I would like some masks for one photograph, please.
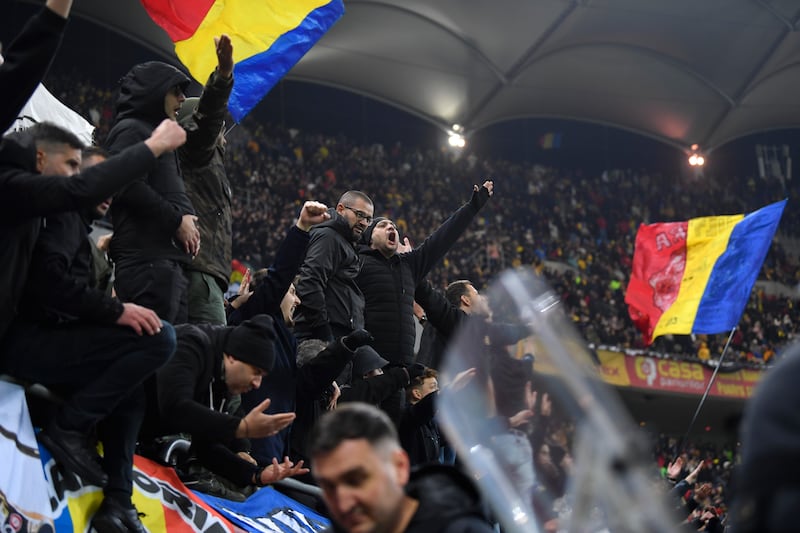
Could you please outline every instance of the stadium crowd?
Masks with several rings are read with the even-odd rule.
[[[642,223],[752,210],[798,191],[775,182],[705,180],[692,182],[648,170],[610,170],[598,175],[427,147],[369,144],[245,120],[223,135],[225,103],[233,82],[231,42],[223,35],[214,41],[218,62],[197,102],[186,100],[187,76],[160,61],[137,65],[123,78],[119,94],[72,75],[52,75],[45,81],[56,96],[96,125],[96,143],[109,151],[90,151],[71,134],[44,123],[6,137],[0,150],[0,178],[8,193],[57,191],[28,207],[7,196],[8,210],[27,224],[5,223],[3,245],[13,249],[14,270],[5,282],[19,284],[5,305],[2,369],[23,380],[45,382],[67,398],[39,436],[59,463],[85,481],[104,488],[105,497],[91,524],[98,532],[144,530],[130,497],[133,448],[158,458],[161,449],[147,446],[167,434],[190,433],[194,455],[181,473],[186,482],[210,491],[206,471],[225,481],[217,492],[232,497],[291,476],[313,480],[303,462],[326,452],[308,445],[307,435],[325,411],[345,402],[366,402],[382,408],[396,426],[412,466],[444,462],[448,446],[435,423],[440,382],[453,395],[480,386],[497,394],[487,418],[500,424],[490,446],[515,457],[513,482],[552,531],[570,504],[563,499],[571,474],[575,425],[554,407],[528,359],[509,359],[506,348],[529,334],[525,326],[489,320],[482,292],[504,268],[532,265],[549,281],[572,319],[592,346],[634,351],[646,349],[627,316],[624,296],[637,228]],[[701,446],[676,447],[674,441],[660,439],[653,459],[675,485],[673,492],[690,529],[720,531],[734,452]],[[794,300],[764,288],[754,291],[731,345],[736,364],[769,364],[795,336]],[[458,327],[468,323],[487,353],[455,375],[438,375],[434,349],[423,366],[412,351],[416,320],[432,322],[438,342],[446,344]],[[115,295],[95,287],[85,226],[106,211],[113,191],[114,234],[109,254],[116,264]],[[660,339],[650,351],[711,363],[720,356],[725,338],[676,336]],[[796,252],[775,243],[759,277],[790,290],[800,281]],[[229,244],[231,255],[261,275],[245,275],[236,298],[220,302],[219,273],[212,268]],[[66,15],[52,9],[66,0],[50,0],[41,17],[57,35]],[[436,488],[461,486],[454,478],[420,470]],[[793,238],[797,214],[789,207],[781,230]],[[96,431],[106,446],[100,463],[92,439]],[[317,478],[329,505],[328,479]],[[415,297],[427,315],[413,315]],[[93,343],[65,343],[68,338],[94,339]],[[13,356],[28,349],[30,359]]]
[[[469,279],[482,288],[503,269],[534,264],[562,297],[570,315],[590,344],[624,350],[644,350],[641,334],[632,326],[624,300],[625,283],[631,268],[636,233],[638,225],[726,213],[748,212],[785,197],[795,198],[798,193],[793,183],[787,191],[779,181],[706,176],[701,181],[661,175],[653,170],[612,169],[594,177],[577,170],[551,168],[529,163],[487,159],[468,153],[458,155],[436,147],[364,145],[342,136],[327,136],[258,122],[249,117],[228,134],[228,169],[234,191],[234,257],[255,269],[270,265],[281,236],[272,228],[288,226],[304,198],[313,198],[329,205],[348,187],[371,192],[376,202],[376,210],[395,220],[400,230],[414,242],[419,242],[448,215],[443,200],[482,176],[498,176],[496,187],[505,200],[488,206],[475,225],[430,275],[435,285],[441,287],[456,279]],[[726,360],[753,367],[767,364],[794,337],[797,314],[793,297],[756,287],[733,339]],[[74,74],[50,77],[50,85],[56,95],[94,121],[101,141],[111,118],[112,88],[100,88]],[[659,356],[707,362],[719,358],[728,335],[660,337],[648,351]],[[798,249],[786,250],[776,238],[758,278],[793,290],[800,280]],[[790,201],[779,228],[779,234],[795,237],[798,217]]]

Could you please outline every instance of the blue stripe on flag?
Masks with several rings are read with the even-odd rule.
[[[344,12],[343,0],[332,0],[331,2],[314,10],[295,28],[275,40],[270,48],[263,52],[236,63],[234,67],[235,84],[229,99],[229,110],[237,124],[311,48]]]
[[[785,200],[764,207],[744,217],[732,230],[726,251],[719,257],[713,268],[698,308],[692,329],[692,333],[702,333],[713,334],[731,330],[738,324],[771,243],[787,201]]]

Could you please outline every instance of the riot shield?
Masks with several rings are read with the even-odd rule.
[[[611,389],[599,378],[597,360],[563,311],[560,299],[535,271],[524,269],[505,272],[486,291],[492,314],[491,319],[471,318],[450,343],[441,371],[443,384],[466,369],[477,368],[476,377],[458,392],[442,388],[439,422],[460,463],[472,474],[504,532],[566,531],[571,532],[660,532],[675,531],[679,519],[668,510],[666,491],[647,452],[649,444]]]

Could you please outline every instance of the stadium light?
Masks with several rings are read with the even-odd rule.
[[[452,131],[449,136],[448,141],[451,146],[457,148],[464,148],[466,143],[464,136],[459,133]]]
[[[691,147],[691,151],[690,155],[688,159],[690,166],[695,167],[702,167],[705,163],[705,157],[700,153],[698,144],[693,144]]]

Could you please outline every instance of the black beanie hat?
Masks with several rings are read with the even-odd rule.
[[[223,348],[224,352],[238,360],[249,364],[268,372],[272,371],[275,361],[274,346],[275,334],[273,320],[269,315],[257,315],[235,327],[231,328],[225,340]]]
[[[361,239],[361,243],[368,246],[371,245],[372,239],[372,234],[377,224],[382,221],[387,219],[384,217],[379,217],[374,217],[371,224],[362,232]]]

